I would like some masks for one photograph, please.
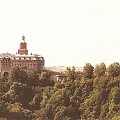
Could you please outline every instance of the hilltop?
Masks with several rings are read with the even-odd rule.
[[[67,67],[65,66],[52,66],[50,67],[46,67],[47,71],[48,70],[59,72],[64,72],[65,71]],[[82,71],[83,68],[81,67],[77,67],[75,66],[76,71]]]

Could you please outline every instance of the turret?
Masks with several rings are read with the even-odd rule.
[[[22,37],[22,41],[20,43],[20,48],[18,50],[18,54],[22,54],[20,55],[26,54],[27,56],[28,53],[26,40],[25,42],[25,36],[23,35]]]

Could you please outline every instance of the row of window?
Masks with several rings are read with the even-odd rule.
[[[23,57],[20,57],[18,58],[14,57],[14,60],[32,60],[30,59],[35,60],[37,59],[35,58],[28,57],[30,58]]]
[[[37,57],[34,58],[30,57],[14,57],[14,60],[43,60],[43,58]]]
[[[31,66],[29,67],[34,66],[37,64],[29,64],[25,65],[26,66]],[[24,66],[23,64],[13,64],[16,66]]]

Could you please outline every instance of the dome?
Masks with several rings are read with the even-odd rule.
[[[21,39],[20,43],[26,43],[24,34],[22,37],[22,41]]]

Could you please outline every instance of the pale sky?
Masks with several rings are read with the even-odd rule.
[[[28,46],[29,53],[36,53],[42,55],[45,59],[45,66],[78,66],[82,67],[88,62],[94,65],[98,63],[105,62],[107,66],[111,63],[120,61],[120,0],[60,0],[0,0],[0,53],[5,53],[7,52],[12,53],[16,53],[19,46],[19,43],[23,34],[25,35]]]

